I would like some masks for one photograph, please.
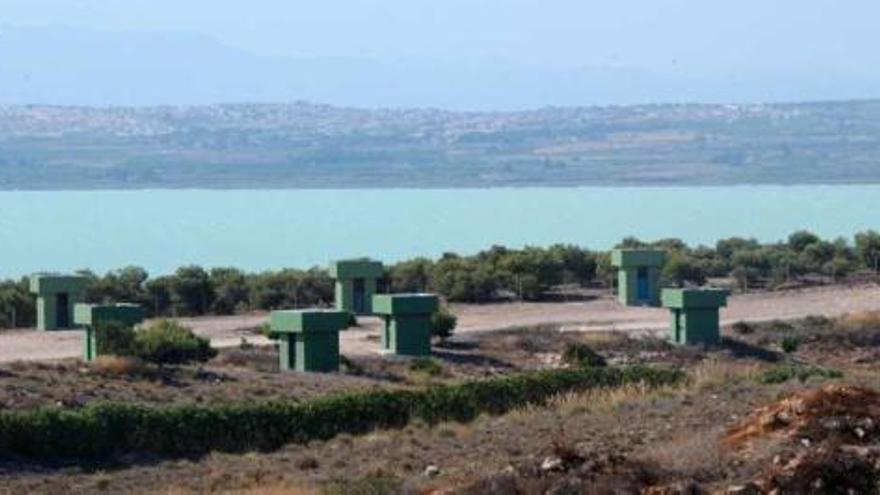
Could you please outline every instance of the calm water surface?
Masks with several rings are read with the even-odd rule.
[[[437,256],[446,251],[470,253],[497,243],[512,246],[572,243],[598,249],[608,248],[629,234],[645,239],[679,237],[690,243],[712,243],[719,238],[737,235],[768,241],[782,239],[794,229],[808,228],[824,236],[849,236],[862,229],[880,229],[880,186],[742,186],[732,187],[456,189],[452,190],[152,190],[140,191],[0,192],[0,276],[16,276],[42,270],[65,271],[88,267],[99,272],[132,264],[143,266],[155,274],[168,273],[182,264],[225,265],[251,270],[322,265],[335,258],[368,255],[388,262],[418,255]]]

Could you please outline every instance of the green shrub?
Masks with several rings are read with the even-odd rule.
[[[562,354],[562,361],[569,366],[596,367],[603,367],[607,365],[606,360],[587,345],[578,343],[568,343]]]
[[[258,327],[259,334],[271,340],[278,340],[279,335],[271,330],[271,326],[269,322],[265,322]]]
[[[784,337],[780,342],[780,346],[785,354],[790,354],[797,351],[799,347],[802,342],[802,338],[798,336],[794,335],[789,335]]]
[[[430,331],[432,336],[442,339],[446,339],[452,336],[454,330],[457,324],[457,317],[453,314],[445,307],[441,307],[438,311],[432,314],[430,322]]]
[[[145,361],[160,364],[180,364],[190,362],[204,362],[216,356],[217,351],[211,347],[208,339],[197,336],[189,328],[170,320],[161,320],[135,333],[134,343],[135,355]]]
[[[497,415],[525,405],[541,405],[557,394],[603,387],[616,387],[631,383],[644,383],[650,386],[664,386],[684,379],[684,372],[669,369],[635,367],[626,369],[606,368],[587,368],[541,371],[514,376],[430,387],[422,390],[382,390],[325,397],[308,401],[251,402],[209,405],[186,404],[158,407],[127,403],[95,403],[80,409],[43,408],[34,410],[0,410],[0,455],[18,455],[41,459],[60,458],[88,460],[135,452],[174,456],[200,454],[215,450],[233,452],[276,449],[286,444],[328,439],[341,433],[361,434],[380,428],[402,427],[415,418],[430,424],[446,421],[468,421],[484,413]]]
[[[792,379],[797,378],[800,382],[804,382],[813,377],[818,377],[822,379],[838,379],[844,376],[842,372],[833,369],[814,366],[808,366],[792,364],[785,364],[774,368],[765,372],[759,377],[759,381],[764,384],[777,384],[786,382]]]
[[[429,376],[438,376],[442,374],[443,370],[442,365],[435,360],[430,358],[417,358],[410,363],[409,369],[414,372],[423,373]]]
[[[134,351],[135,331],[133,327],[120,322],[111,320],[100,322],[94,328],[97,346],[96,353],[99,356],[130,356],[134,355]]]
[[[754,333],[754,328],[748,323],[744,321],[737,321],[731,327],[734,332],[738,334],[743,335]]]

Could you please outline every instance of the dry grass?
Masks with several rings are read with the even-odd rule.
[[[131,375],[140,373],[144,371],[144,363],[139,359],[132,357],[110,356],[100,356],[91,363],[92,370],[102,374],[117,375]]]
[[[720,435],[720,431],[714,432],[702,432],[698,435],[691,435],[679,436],[669,441],[659,442],[642,453],[639,457],[639,461],[647,466],[655,466],[665,472],[667,476],[674,480],[689,480],[706,481],[719,478],[723,475],[725,467],[729,462],[730,454],[713,437]]]
[[[844,315],[836,319],[835,324],[836,328],[843,330],[857,331],[868,330],[875,330],[880,329],[880,311],[863,311]]]
[[[698,390],[705,390],[711,388],[720,387],[744,380],[755,380],[761,373],[761,366],[754,363],[743,363],[710,359],[702,362],[690,373],[691,379],[690,386]]]

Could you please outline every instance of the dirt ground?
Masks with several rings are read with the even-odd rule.
[[[725,327],[723,345],[713,348],[679,348],[653,337],[634,337],[622,332],[560,331],[560,325],[472,333],[467,342],[438,348],[434,360],[440,368],[429,380],[563,366],[562,355],[571,345],[586,346],[612,365],[633,363],[680,367],[690,378],[680,385],[653,390],[638,386],[573,394],[557,398],[547,406],[522,408],[501,416],[482,416],[470,423],[412,424],[405,428],[287,446],[275,452],[236,454],[214,453],[200,458],[164,459],[129,456],[104,465],[50,465],[0,459],[0,493],[118,493],[122,492],[294,494],[536,494],[601,493],[686,494],[715,493],[877,493],[880,481],[880,373],[875,366],[880,349],[880,311],[832,319],[818,316]],[[386,364],[368,359],[360,362],[360,380],[385,380],[404,387],[419,383],[405,362]],[[258,355],[228,356],[213,366],[238,368],[253,380],[266,359]],[[272,387],[288,386],[278,381]]]
[[[668,323],[668,311],[657,308],[623,308],[610,295],[589,301],[561,303],[512,303],[477,305],[457,304],[452,307],[459,318],[457,335],[515,327],[525,327],[543,324],[566,324],[571,330],[607,330],[656,333],[665,329]],[[733,296],[721,315],[723,322],[727,324],[742,320],[755,322],[797,318],[809,315],[835,316],[846,313],[880,309],[880,288],[875,285],[858,286],[833,286],[774,292],[755,293]],[[57,332],[39,332],[23,329],[0,332],[0,362],[59,359],[77,357],[81,354],[83,334],[79,331]],[[253,330],[266,321],[266,313],[222,317],[180,318],[182,322],[192,327],[199,334],[209,337],[215,347],[235,347],[244,339],[253,344],[269,344]],[[374,338],[380,325],[378,318],[359,318],[361,326],[341,333],[341,352],[348,356],[369,356],[378,353],[378,343]]]

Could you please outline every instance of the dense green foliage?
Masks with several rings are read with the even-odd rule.
[[[457,325],[457,317],[445,307],[441,306],[438,311],[431,315],[430,324],[430,330],[431,336],[443,339],[451,337],[455,328]]]
[[[605,358],[600,355],[587,345],[578,343],[568,343],[562,353],[562,362],[570,366],[583,367],[603,367],[607,365]]]
[[[838,379],[844,377],[843,373],[838,370],[809,365],[804,365],[791,363],[787,363],[771,369],[763,373],[759,377],[759,381],[764,384],[774,384],[783,383],[793,379],[797,379],[801,382],[805,382],[811,378],[815,377],[819,379]]]
[[[148,362],[159,364],[181,364],[191,362],[204,362],[216,356],[217,351],[210,346],[210,341],[206,338],[197,336],[189,328],[170,320],[160,320],[147,327],[135,332],[133,345],[134,355]]]
[[[613,387],[636,382],[657,386],[674,383],[685,377],[681,371],[651,368],[584,368],[546,371],[416,390],[375,391],[322,398],[305,402],[253,402],[219,405],[180,405],[158,408],[132,404],[104,403],[73,410],[50,408],[26,411],[0,411],[0,452],[4,455],[23,455],[45,460],[55,458],[103,458],[126,452],[141,452],[162,455],[193,455],[215,450],[235,452],[276,449],[288,443],[330,438],[340,433],[359,434],[378,428],[401,427],[416,418],[431,424],[446,421],[468,421],[483,413],[499,414],[527,404],[542,404],[556,394],[599,387]]]
[[[209,339],[195,335],[191,329],[171,320],[160,320],[140,330],[115,322],[107,322],[96,327],[98,355],[111,355],[136,357],[144,361],[162,365],[167,364],[181,364],[193,362],[204,362],[216,356],[217,351],[211,347]]]
[[[94,327],[97,347],[97,355],[102,356],[108,355],[123,356],[133,356],[135,353],[135,331],[133,327],[113,320],[105,322],[101,322]]]
[[[387,267],[380,289],[395,292],[436,292],[451,302],[484,302],[496,300],[539,300],[566,295],[580,287],[596,286],[607,287],[615,282],[609,254],[570,245],[555,245],[547,248],[531,247],[512,249],[496,246],[469,256],[447,253],[436,260],[417,258],[398,262]],[[184,266],[171,275],[150,278],[143,268],[128,267],[99,276],[87,271],[82,273],[91,279],[87,295],[89,302],[140,302],[152,316],[187,316],[207,314],[228,314],[256,310],[329,306],[334,298],[333,282],[326,270],[319,268],[306,270],[286,269],[250,274],[234,268],[214,268],[209,270],[196,266]],[[691,247],[676,238],[647,243],[628,237],[619,244],[623,247],[653,247],[665,249],[669,255],[662,273],[665,285],[703,284],[708,278],[731,278],[739,289],[778,286],[805,279],[841,280],[860,270],[877,274],[880,270],[880,232],[868,231],[857,234],[852,243],[844,239],[824,240],[809,232],[799,231],[782,242],[762,244],[753,239],[731,238],[718,241],[714,247],[702,246]],[[0,327],[34,325],[34,297],[28,293],[27,280],[0,282]]]

